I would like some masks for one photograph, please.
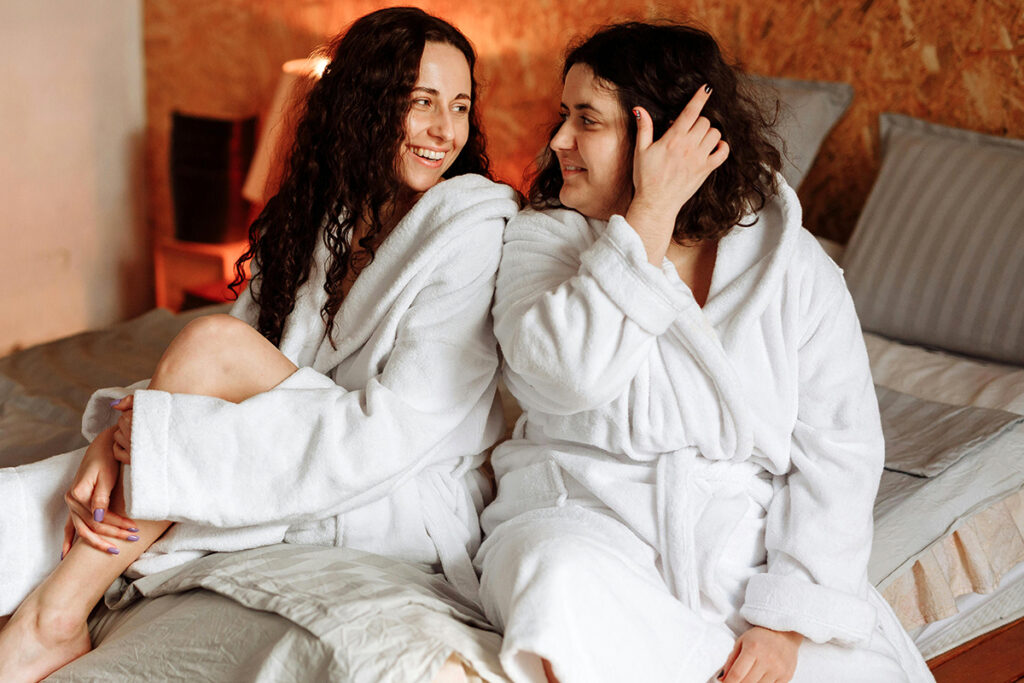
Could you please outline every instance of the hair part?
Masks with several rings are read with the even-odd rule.
[[[782,163],[773,128],[778,111],[768,114],[749,91],[738,67],[727,62],[714,38],[704,30],[687,25],[629,22],[607,26],[568,50],[562,73],[562,81],[575,64],[590,68],[598,82],[615,94],[625,117],[630,150],[636,146],[636,124],[631,109],[640,105],[652,115],[655,141],[660,138],[694,95],[707,83],[714,89],[701,113],[719,130],[730,149],[728,158],[708,178],[677,214],[673,239],[682,244],[718,238],[753,212],[760,210],[778,190],[776,176]],[[529,200],[536,209],[561,205],[558,198],[563,182],[557,159],[549,146],[538,160],[529,191]],[[557,133],[560,123],[553,128],[548,141]]]
[[[309,278],[319,237],[329,251],[324,289],[328,297],[321,310],[333,346],[334,319],[344,297],[343,282],[350,273],[357,273],[373,258],[374,246],[384,239],[386,212],[394,207],[404,186],[397,163],[405,135],[405,123],[424,48],[429,41],[450,45],[462,52],[469,65],[472,85],[468,140],[443,177],[447,178],[473,172],[490,177],[490,165],[477,109],[476,55],[470,42],[454,26],[415,7],[398,7],[379,10],[363,16],[331,41],[325,52],[330,61],[319,80],[312,87],[303,105],[278,193],[270,199],[249,230],[250,246],[236,264],[236,277],[231,286],[237,294],[244,281],[244,265],[251,259],[254,273],[253,299],[259,307],[257,329],[275,345],[280,344],[286,318],[294,308],[299,289]],[[370,256],[354,264],[350,244],[354,228],[362,223],[370,227],[358,243]]]

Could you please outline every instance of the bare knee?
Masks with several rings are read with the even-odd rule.
[[[245,323],[228,315],[219,314],[198,318],[192,321],[175,337],[159,362],[150,384],[151,388],[176,393],[199,394],[218,397],[237,402],[273,387],[295,371],[296,367],[272,344],[258,332]]]

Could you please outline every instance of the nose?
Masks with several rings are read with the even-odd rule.
[[[572,150],[575,146],[575,135],[569,120],[565,120],[559,127],[549,143],[549,147],[554,151]]]
[[[432,119],[428,132],[433,138],[446,143],[454,139],[455,134],[453,117],[451,112],[444,108],[438,108]]]

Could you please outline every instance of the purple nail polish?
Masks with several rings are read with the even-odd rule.
[[[64,559],[65,555],[66,554],[62,551],[60,557],[61,562]]]
[[[106,552],[113,555],[118,555],[120,550],[114,547],[108,547]]]
[[[139,537],[135,535],[129,535],[126,540],[131,541],[129,542],[134,542],[139,540]]]
[[[140,530],[138,529],[133,527],[128,529],[129,532],[137,532]]]
[[[96,508],[93,513],[93,517],[94,521],[98,522],[102,522],[104,518],[105,511],[101,508]]]
[[[116,399],[112,401],[109,403],[110,407],[113,407],[117,405],[121,402],[122,399]]]

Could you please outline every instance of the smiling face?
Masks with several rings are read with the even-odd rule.
[[[427,42],[424,47],[416,83],[410,96],[411,104],[405,123],[405,138],[399,151],[398,168],[399,176],[404,185],[416,194],[424,192],[439,182],[447,169],[452,165],[468,139],[472,86],[469,64],[461,51],[447,43]]]
[[[585,216],[605,220],[614,214],[625,214],[632,196],[631,147],[627,135],[625,115],[613,91],[597,80],[589,66],[575,63],[566,75],[560,110],[563,122],[548,145],[558,158],[563,180],[558,200],[565,206],[575,209]]]

